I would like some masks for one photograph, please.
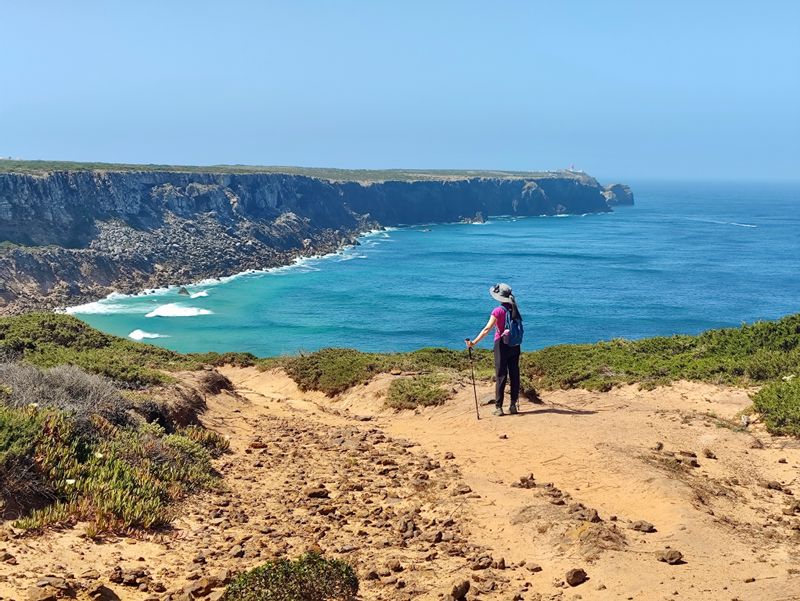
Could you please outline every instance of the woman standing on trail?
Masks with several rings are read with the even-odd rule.
[[[520,374],[519,365],[522,337],[522,318],[510,286],[504,283],[493,285],[489,291],[492,297],[502,304],[493,310],[486,325],[474,340],[466,340],[467,346],[471,348],[478,343],[494,328],[494,359],[496,375],[495,403],[496,407],[493,413],[498,416],[504,415],[503,404],[506,381],[510,378],[510,398],[509,413],[514,414],[518,413],[517,405],[520,391]]]

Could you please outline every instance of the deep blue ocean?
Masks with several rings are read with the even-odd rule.
[[[495,305],[487,289],[498,281],[512,285],[526,323],[525,348],[532,349],[556,344],[689,333],[800,312],[800,184],[631,182],[637,204],[600,215],[519,218],[493,217],[485,224],[448,224],[410,227],[370,234],[361,239],[361,245],[331,256],[305,260],[291,267],[187,287],[194,297],[179,296],[176,288],[133,297],[116,297],[69,310],[100,330],[182,351],[249,351],[262,357],[330,347],[352,347],[367,351],[405,351],[427,346],[463,347],[463,338],[476,336]]]

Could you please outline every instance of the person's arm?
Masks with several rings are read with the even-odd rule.
[[[466,340],[467,347],[473,347],[479,343],[495,326],[497,320],[495,316],[491,315],[486,325],[476,337],[474,340]]]

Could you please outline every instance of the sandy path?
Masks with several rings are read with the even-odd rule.
[[[443,407],[396,413],[383,411],[377,397],[389,378],[385,376],[331,405],[358,415],[372,415],[377,426],[389,435],[417,441],[425,452],[442,458],[449,451],[467,483],[479,496],[462,509],[472,528],[472,541],[492,548],[492,555],[513,563],[523,559],[541,564],[543,571],[534,576],[532,589],[546,595],[560,591],[551,584],[573,566],[586,568],[591,580],[576,590],[585,599],[661,599],[678,597],[696,599],[800,599],[800,576],[789,572],[798,568],[798,520],[781,512],[795,498],[786,492],[766,489],[762,483],[773,481],[795,487],[800,459],[797,441],[722,427],[716,417],[729,420],[750,404],[746,391],[691,383],[650,391],[627,387],[607,393],[560,391],[545,394],[545,405],[524,404],[521,415],[493,418],[489,407],[482,407],[483,419],[476,421],[471,387],[464,388]],[[260,392],[280,390],[281,395],[300,396],[291,382],[279,375],[243,371],[227,373],[243,388]],[[673,566],[656,560],[655,553],[668,546],[682,551],[686,564]],[[562,505],[554,505],[542,484],[548,483],[572,497]],[[539,486],[530,490],[510,487],[523,475],[533,473]],[[658,531],[645,534],[628,528],[637,519],[653,523]],[[586,514],[574,502],[597,511],[602,521],[594,523],[574,519]],[[672,454],[689,461],[681,452],[696,454],[697,468],[678,463]],[[332,404],[318,395],[303,395],[322,404]],[[490,388],[479,389],[479,399],[491,396]],[[703,456],[707,448],[716,458]]]
[[[522,415],[495,418],[482,406],[483,420],[475,420],[472,389],[463,385],[443,407],[397,413],[383,410],[381,397],[392,376],[383,376],[333,402],[319,393],[302,393],[284,373],[231,368],[222,370],[236,385],[241,396],[224,394],[209,398],[204,424],[230,437],[233,451],[216,462],[226,488],[197,497],[181,508],[173,531],[134,539],[110,537],[98,544],[81,536],[82,526],[37,537],[19,537],[4,524],[0,529],[0,550],[14,557],[13,563],[0,562],[0,599],[26,599],[28,589],[42,576],[62,577],[80,586],[79,598],[102,585],[121,599],[183,599],[218,596],[228,575],[281,555],[293,557],[312,547],[353,563],[361,574],[363,599],[439,599],[454,579],[471,581],[470,599],[666,599],[777,600],[800,599],[798,516],[782,514],[794,497],[774,487],[796,488],[800,455],[797,442],[718,426],[718,418],[730,418],[750,403],[745,391],[685,383],[647,393],[628,387],[603,394],[569,390],[545,394],[545,405],[524,404]],[[656,560],[655,553],[668,545],[683,552],[686,563],[672,566]],[[563,584],[567,569],[585,568],[590,580],[574,589]],[[629,528],[634,520],[648,520],[658,531],[645,534]],[[537,484],[530,489],[511,485],[532,472]],[[129,582],[111,581],[116,570]],[[403,569],[394,573],[389,567],[396,560]],[[491,393],[482,386],[481,399]],[[717,459],[703,456],[707,448]]]

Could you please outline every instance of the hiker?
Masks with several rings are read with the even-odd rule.
[[[499,283],[489,289],[491,296],[502,304],[493,310],[486,325],[474,340],[466,340],[467,346],[471,348],[478,344],[494,327],[494,357],[496,377],[495,400],[495,410],[493,414],[497,416],[504,416],[503,405],[506,381],[510,379],[510,397],[509,414],[517,414],[520,388],[520,373],[519,364],[523,329],[522,324],[522,318],[510,286],[504,283]]]

